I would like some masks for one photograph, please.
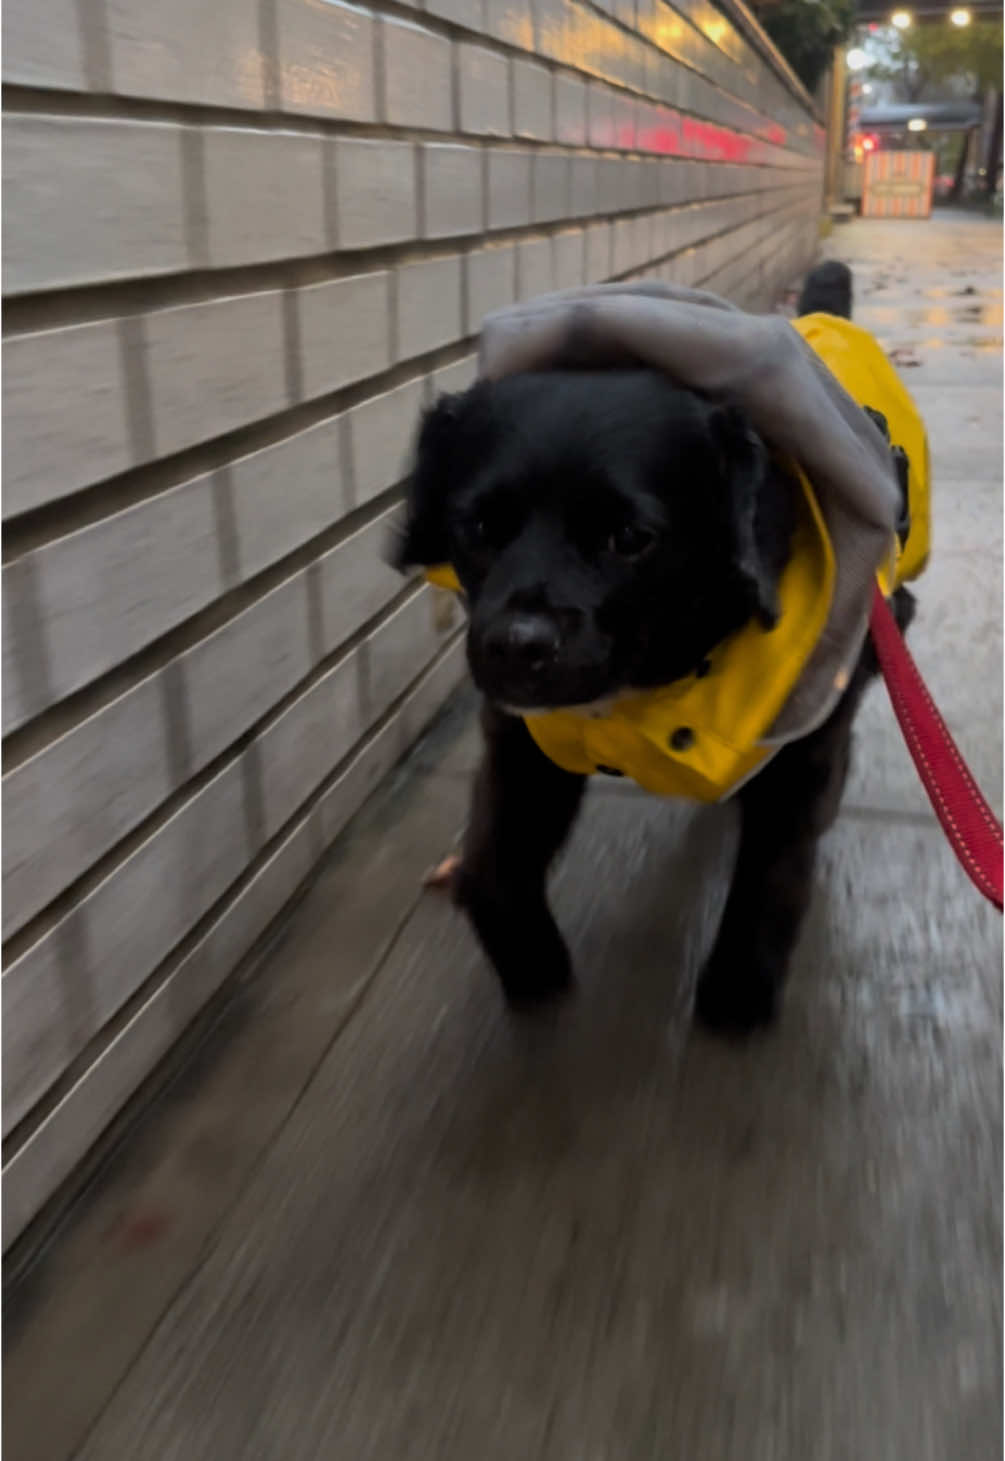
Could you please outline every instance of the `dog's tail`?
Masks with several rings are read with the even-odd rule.
[[[851,320],[852,314],[853,288],[851,271],[846,264],[836,260],[827,260],[814,267],[806,278],[797,305],[797,314],[801,316],[821,312]]]

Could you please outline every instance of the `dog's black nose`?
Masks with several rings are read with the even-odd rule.
[[[560,642],[558,627],[546,615],[526,613],[512,616],[500,621],[488,636],[486,647],[494,659],[507,661],[510,665],[519,665],[524,671],[536,673],[554,660],[558,653]]]

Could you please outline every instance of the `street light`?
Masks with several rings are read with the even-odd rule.
[[[853,48],[848,51],[846,57],[846,63],[849,70],[855,72],[862,70],[869,64],[869,58],[866,52],[860,48]]]
[[[891,16],[891,24],[899,30],[905,30],[911,27],[913,18],[911,12],[907,10],[896,10]]]
[[[956,8],[950,12],[949,17],[951,24],[959,28],[964,28],[970,24],[972,18],[970,10],[965,8]]]
[[[907,127],[910,132],[919,133],[927,130],[927,121],[923,118],[913,118],[908,121]]]

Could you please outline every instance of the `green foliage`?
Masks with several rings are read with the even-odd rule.
[[[778,0],[758,8],[758,20],[807,89],[812,93],[828,69],[834,49],[849,38],[855,26],[857,8],[855,0]]]
[[[894,84],[900,100],[907,102],[939,99],[936,94],[955,84],[965,87],[970,96],[979,97],[989,88],[1001,86],[1003,59],[1003,27],[1001,21],[975,20],[968,27],[958,28],[946,23],[917,24],[898,34],[891,44],[889,62],[870,66],[870,75]]]

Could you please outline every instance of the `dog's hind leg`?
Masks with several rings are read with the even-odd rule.
[[[696,1016],[706,1027],[739,1034],[772,1020],[810,899],[818,841],[837,815],[850,763],[852,724],[864,690],[879,668],[871,644],[867,639],[848,690],[827,721],[815,733],[784,748],[738,795],[742,822],[738,856],[723,918],[713,950],[698,980]],[[892,602],[899,627],[905,630],[914,614],[914,598],[906,589],[899,589]]]
[[[840,737],[832,726],[824,743],[814,737],[785,750],[740,793],[741,833],[736,863],[722,922],[712,951],[698,980],[695,1012],[702,1025],[738,1034],[771,1022],[809,902],[818,840],[835,815],[848,764],[850,724]]]
[[[569,955],[546,901],[546,872],[572,826],[582,798],[586,779],[559,769],[538,749],[522,720],[503,713],[486,703],[483,709],[484,756],[475,781],[470,817],[459,864],[452,877],[455,898],[467,913],[512,1005],[537,1005],[566,991],[573,983]]]
[[[742,823],[740,845],[724,916],[712,952],[700,975],[696,997],[696,1016],[707,1028],[741,1034],[773,1020],[790,959],[809,902],[818,838],[823,829],[814,814],[819,794],[814,786],[809,805],[774,806],[763,800],[747,799],[741,807]],[[800,769],[809,777],[809,765]]]

